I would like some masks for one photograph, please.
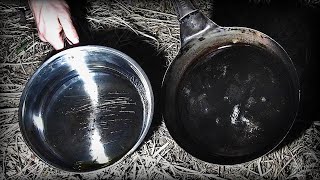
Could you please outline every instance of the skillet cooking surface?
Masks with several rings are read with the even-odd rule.
[[[114,72],[101,72],[91,72],[93,79],[89,81],[77,76],[65,82],[61,87],[57,89],[47,105],[43,109],[43,117],[46,123],[45,138],[54,153],[58,156],[62,157],[64,162],[74,162],[82,169],[88,168],[82,166],[90,165],[90,163],[105,164],[119,159],[132,148],[138,139],[143,126],[143,106],[138,92],[129,80]],[[85,90],[92,87],[85,87],[91,83],[95,84],[99,94],[96,102],[92,98],[95,94],[94,89],[88,89],[93,93],[89,93]]]
[[[178,119],[176,123],[181,127],[178,133],[180,137],[186,137],[179,140],[182,146],[190,153],[206,161],[220,162],[224,164],[228,164],[241,161],[249,157],[252,159],[271,150],[268,148],[276,146],[287,133],[290,128],[293,114],[290,111],[294,103],[290,102],[291,90],[292,85],[287,70],[281,60],[276,56],[257,47],[240,44],[220,48],[208,55],[195,61],[185,73],[182,80],[179,85],[176,103],[178,110],[177,115]]]
[[[21,98],[20,119],[21,130],[28,145],[41,159],[50,164],[67,171],[80,172],[93,171],[105,167],[118,161],[139,145],[151,122],[148,116],[152,113],[152,92],[147,80],[142,78],[142,72],[132,59],[113,49],[97,46],[83,46],[61,52],[45,62],[36,72],[28,83]]]

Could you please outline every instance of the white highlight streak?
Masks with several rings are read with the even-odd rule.
[[[44,128],[43,121],[41,117],[39,116],[33,115],[33,120],[35,121],[33,121],[35,126],[36,126],[38,130],[43,132]]]
[[[240,112],[239,105],[240,107],[239,103],[238,105],[235,105],[233,109],[233,112],[230,117],[231,118],[231,122],[232,124],[236,124],[236,121]]]
[[[97,162],[102,164],[108,162],[109,160],[109,159],[105,154],[103,143],[101,143],[101,138],[100,133],[99,133],[97,128],[94,128],[93,135],[91,137],[91,142],[90,149],[92,152],[91,157],[97,161]]]
[[[69,61],[72,68],[74,68],[78,73],[84,84],[84,86],[85,90],[90,97],[93,103],[93,104],[97,105],[98,101],[98,88],[94,80],[93,74],[91,74],[84,60],[83,61],[83,57],[85,57],[85,55],[79,52],[77,52],[81,54],[74,54],[72,59]]]
[[[93,160],[95,160],[99,163],[103,164],[109,162],[109,158],[106,156],[105,152],[104,145],[101,141],[101,136],[99,131],[94,122],[97,117],[96,116],[99,112],[98,107],[97,109],[98,103],[98,89],[97,85],[94,81],[94,77],[93,74],[91,74],[89,69],[86,64],[83,58],[87,55],[84,54],[79,52],[76,53],[70,57],[70,63],[71,67],[75,69],[79,75],[84,84],[84,88],[86,92],[90,97],[91,101],[91,105],[93,106],[93,110],[90,114],[89,118],[90,122],[89,125],[93,130],[91,137],[90,151],[91,153],[90,154]]]

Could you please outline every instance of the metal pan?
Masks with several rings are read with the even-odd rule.
[[[20,129],[26,143],[35,154],[46,163],[62,170],[74,172],[85,172],[98,170],[119,161],[134,151],[142,142],[149,129],[152,119],[154,106],[152,89],[149,81],[145,73],[135,61],[123,53],[111,48],[100,46],[81,46],[62,51],[45,61],[36,71],[28,82],[21,97],[19,112]]]
[[[178,55],[167,70],[162,86],[163,96],[163,118],[172,137],[182,148],[195,157],[205,161],[217,164],[236,164],[249,161],[268,153],[278,146],[288,133],[295,120],[299,104],[299,81],[294,65],[285,50],[275,41],[268,36],[256,30],[242,27],[223,27],[219,26],[206,17],[187,0],[175,0],[173,3],[179,16],[182,46]]]

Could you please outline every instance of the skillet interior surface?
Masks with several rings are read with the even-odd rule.
[[[166,99],[164,117],[171,135],[181,147],[194,156],[205,161],[220,164],[233,164],[240,163],[254,159],[274,149],[284,138],[294,122],[299,102],[299,85],[297,75],[290,59],[281,46],[264,34],[248,28],[221,28],[191,42],[181,49],[181,53],[168,70],[164,85]],[[168,106],[174,103],[174,108]],[[175,76],[171,73],[176,72]]]
[[[46,162],[54,166],[67,171],[83,172],[96,170],[109,165],[119,160],[128,153],[133,151],[139,144],[145,135],[150,124],[152,113],[152,91],[149,83],[142,71],[132,59],[111,48],[87,46],[67,50],[64,54],[57,54],[42,65],[28,83],[21,100],[20,121],[20,126],[26,142],[37,155]]]

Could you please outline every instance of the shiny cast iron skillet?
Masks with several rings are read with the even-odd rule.
[[[178,13],[180,23],[181,47],[179,54],[171,64],[166,73],[162,86],[163,114],[166,125],[173,139],[186,151],[195,157],[205,161],[217,164],[234,164],[246,162],[259,157],[271,151],[278,146],[288,133],[294,122],[298,110],[299,100],[299,81],[294,65],[285,50],[276,42],[268,36],[256,30],[242,27],[223,27],[219,26],[206,17],[187,0],[174,0],[173,3]]]
[[[111,48],[100,46],[79,46],[62,51],[46,60],[35,72],[26,85],[20,100],[19,117],[20,129],[26,143],[35,154],[46,163],[62,170],[73,172],[86,172],[98,170],[118,162],[126,156],[132,153],[142,142],[147,133],[151,123],[154,105],[151,85],[145,73],[135,61],[123,53]]]

